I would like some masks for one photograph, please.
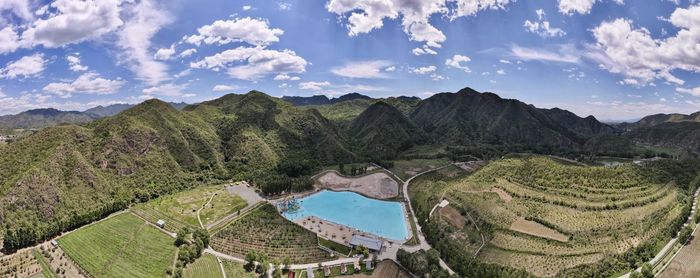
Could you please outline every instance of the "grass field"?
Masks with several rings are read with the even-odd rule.
[[[162,219],[166,220],[166,229],[176,232],[184,226],[196,227],[200,227],[197,217],[197,212],[203,205],[208,204],[200,211],[200,216],[204,225],[214,222],[228,215],[246,207],[248,203],[240,197],[229,192],[222,186],[205,186],[171,195],[163,196],[149,202],[135,206],[132,211],[150,221],[155,223],[158,219]],[[172,222],[169,226],[167,222]]]
[[[270,259],[282,261],[285,257],[289,257],[293,263],[310,263],[322,261],[329,258],[329,254],[319,248],[316,234],[306,230],[282,217],[272,205],[263,205],[241,218],[236,220],[212,236],[210,245],[216,250],[224,253],[243,258],[249,251],[254,250],[266,254]]]
[[[59,246],[79,265],[94,277],[162,277],[172,262],[172,256],[175,251],[174,240],[146,223],[142,220],[130,213],[124,213],[75,231],[59,239]]]
[[[226,272],[227,277],[246,278],[252,278],[256,277],[254,273],[250,272],[246,272],[242,265],[238,263],[224,260],[222,262],[224,267],[224,271]]]
[[[183,278],[192,278],[209,277],[207,278],[223,277],[219,264],[215,256],[208,254],[204,254],[194,262],[186,267],[183,272]]]
[[[413,207],[429,240],[436,246],[435,241],[442,241],[443,255],[458,249],[462,253],[473,253],[481,246],[480,233],[485,236],[487,243],[477,257],[482,261],[526,270],[536,276],[554,277],[564,270],[599,261],[611,254],[622,254],[645,243],[656,245],[669,239],[669,229],[681,216],[686,195],[672,184],[658,184],[644,176],[642,167],[628,164],[611,167],[585,167],[557,161],[551,158],[536,156],[527,156],[499,160],[466,177],[452,178],[436,173],[419,178],[409,187]],[[443,198],[450,200],[450,206],[428,219],[428,211]],[[467,220],[470,215],[478,226]]]
[[[402,160],[398,160],[394,161],[394,166],[390,170],[402,179],[405,180],[421,172],[442,166],[447,165],[450,161],[447,159],[440,158],[438,159],[420,159]]]
[[[349,246],[347,246],[337,243],[333,241],[329,240],[319,237],[318,239],[320,245],[330,249],[343,255],[348,256],[352,250]]]

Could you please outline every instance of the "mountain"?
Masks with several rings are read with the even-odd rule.
[[[369,157],[374,157],[383,159],[387,158],[390,159],[396,156],[402,151],[404,151],[417,144],[425,143],[426,139],[425,132],[416,126],[403,114],[395,107],[383,101],[379,101],[370,106],[352,121],[347,131],[347,135],[352,141],[351,145],[355,146],[353,149],[359,153]]]
[[[575,148],[585,143],[589,134],[607,133],[611,130],[594,118],[584,119],[567,113],[562,110],[544,111],[516,100],[504,99],[493,93],[480,93],[470,88],[465,88],[456,93],[442,93],[434,95],[420,102],[410,115],[410,119],[418,126],[422,128],[436,141],[453,144],[468,145],[476,143],[484,143],[497,145],[508,144],[517,144],[550,148]]]
[[[700,122],[700,111],[689,115],[676,113],[670,114],[656,114],[645,117],[636,122],[632,123],[623,123],[617,124],[618,128],[629,131],[638,128],[655,126],[660,124],[669,122],[673,123],[682,122]]]
[[[14,115],[0,116],[0,128],[15,129],[27,129],[40,128],[62,124],[83,124],[92,121],[94,118],[86,114],[76,111],[63,111],[49,108],[47,109],[40,109],[30,110]]]
[[[586,137],[590,137],[599,134],[609,134],[619,132],[619,130],[609,125],[600,122],[593,116],[589,116],[584,119],[569,111],[556,108],[551,109],[538,109],[555,122],[580,135]]]
[[[310,97],[292,96],[283,96],[282,99],[291,103],[295,106],[318,105],[325,105],[334,104],[346,101],[361,99],[368,100],[372,99],[371,97],[357,93],[351,93],[339,97],[330,99],[324,95],[315,95]]]
[[[31,245],[62,232],[101,218],[136,201],[142,201],[185,188],[233,179],[245,179],[262,189],[263,193],[308,189],[311,169],[320,163],[333,165],[338,160],[351,161],[356,157],[343,146],[341,137],[335,127],[317,111],[297,108],[286,102],[255,91],[244,95],[227,95],[212,101],[188,106],[182,111],[167,103],[157,100],[149,100],[114,116],[102,118],[82,126],[66,125],[45,128],[0,149],[0,213],[0,235],[4,248],[11,250]]]
[[[655,146],[672,148],[690,151],[696,153],[700,153],[700,122],[688,120],[676,122],[665,122],[650,126],[643,126],[635,128],[625,134],[629,138],[638,143]]]
[[[134,104],[114,104],[106,106],[100,106],[94,107],[82,112],[96,119],[115,115],[127,109],[134,107]]]
[[[416,97],[388,97],[390,98],[374,99],[367,99],[363,98],[339,102],[333,104],[321,105],[315,105],[305,106],[304,108],[317,110],[325,117],[339,125],[343,125],[348,123],[358,116],[369,107],[373,104],[381,101],[389,104],[397,108],[400,112],[406,116],[417,106],[421,99]]]

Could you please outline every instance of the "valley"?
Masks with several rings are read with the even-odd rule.
[[[153,99],[114,115],[83,124],[46,127],[1,147],[0,207],[3,247],[0,260],[21,277],[50,276],[131,277],[237,277],[267,275],[327,276],[359,275],[413,275],[450,276],[564,277],[621,276],[648,263],[682,230],[689,217],[694,219],[694,192],[698,188],[700,168],[694,150],[637,141],[637,134],[562,110],[542,109],[467,88],[455,93],[445,93],[423,100],[405,98],[373,99],[355,95],[328,103],[298,106],[256,91],[240,95],[233,94],[180,109]],[[383,215],[383,224],[361,214]],[[495,117],[499,121],[488,121],[477,117]],[[665,270],[658,261],[653,271]],[[300,208],[304,217],[292,217]],[[474,109],[484,109],[484,114],[475,115]],[[664,256],[663,263],[673,260]]]

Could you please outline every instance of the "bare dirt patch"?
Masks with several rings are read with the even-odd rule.
[[[374,278],[407,278],[411,276],[399,268],[397,264],[390,260],[384,260],[378,264],[371,277]]]
[[[678,254],[662,273],[658,277],[662,278],[681,277],[700,277],[700,238],[696,235],[689,241],[688,245],[684,246]]]
[[[447,206],[442,208],[441,208],[439,212],[440,216],[454,226],[461,229],[466,223],[466,219],[462,216],[458,210],[451,206]]]
[[[519,218],[511,224],[510,229],[514,231],[520,232],[531,235],[555,240],[563,242],[567,242],[569,237],[557,231],[547,227],[539,223],[532,221],[526,220],[523,218]]]
[[[317,179],[317,186],[321,188],[326,188],[334,190],[338,190],[353,191],[373,198],[384,199],[396,197],[399,193],[399,184],[393,179],[383,172],[370,174],[365,176],[354,178],[344,177],[339,175],[335,172],[328,172]]]

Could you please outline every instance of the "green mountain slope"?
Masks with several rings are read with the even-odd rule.
[[[402,151],[406,150],[415,145],[427,142],[423,130],[417,127],[405,116],[396,108],[385,102],[380,101],[373,104],[358,116],[351,122],[347,131],[347,135],[351,140],[351,146],[359,153],[368,157],[385,158],[392,158],[398,155]]]
[[[92,121],[94,118],[87,114],[76,111],[61,111],[54,109],[36,109],[27,111],[14,115],[10,115],[0,116],[0,128],[17,129],[21,129],[42,128],[48,126],[52,126],[60,124],[83,124]]]
[[[688,151],[696,153],[700,153],[700,122],[688,121],[683,121],[679,122],[667,122],[651,126],[635,128],[624,135],[636,142],[654,146],[674,148]]]
[[[539,109],[516,100],[503,99],[493,93],[480,93],[469,88],[465,88],[456,93],[445,93],[437,94],[422,101],[411,114],[410,118],[417,125],[425,130],[433,139],[452,144],[468,145],[476,143],[484,143],[497,145],[508,144],[521,144],[525,145],[561,148],[574,148],[585,141],[584,137],[568,129],[549,117]]]

